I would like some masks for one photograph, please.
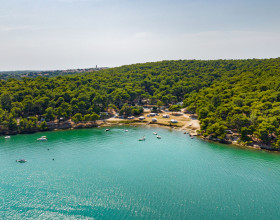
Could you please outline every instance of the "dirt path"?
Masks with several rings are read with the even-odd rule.
[[[190,114],[185,114],[184,112],[183,116],[187,118],[187,122],[184,126],[179,129],[181,130],[185,130],[187,131],[192,135],[196,136],[197,134],[197,130],[200,130],[200,126],[199,121],[196,116],[194,116]]]

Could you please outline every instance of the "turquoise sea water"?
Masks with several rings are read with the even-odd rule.
[[[0,219],[24,219],[28,218],[41,219],[280,219],[280,154],[268,152],[245,149],[205,142],[198,139],[191,139],[181,132],[159,128],[129,127],[114,127],[107,133],[104,128],[62,131],[12,136],[9,141],[0,136]],[[36,138],[47,134],[48,142],[37,142]],[[23,158],[27,159],[27,163],[20,164],[14,160]],[[159,140],[153,134],[153,130],[163,137]],[[146,141],[142,142],[137,140],[146,135]],[[124,128],[129,130],[125,133]]]

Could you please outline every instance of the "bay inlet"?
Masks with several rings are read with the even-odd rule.
[[[113,127],[107,132],[102,128],[60,131],[11,136],[8,140],[0,137],[0,219],[46,218],[83,219],[278,219],[280,215],[280,210],[277,206],[280,202],[280,154],[276,153],[249,149],[241,149],[236,147],[206,142],[196,138],[192,139],[187,135],[175,130],[169,129],[126,126],[127,127]],[[39,142],[35,140],[45,134],[49,139],[45,142]],[[16,159],[26,159],[27,163],[17,163]],[[137,141],[145,135],[146,141]],[[161,136],[158,140],[153,132]]]

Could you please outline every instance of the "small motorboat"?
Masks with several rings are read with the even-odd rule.
[[[157,133],[155,132],[152,133],[155,135],[157,135]]]
[[[10,137],[12,136],[6,136],[3,138],[8,139],[12,138]]]
[[[104,130],[107,132],[108,131],[110,131],[110,129],[109,129]]]
[[[19,159],[17,160],[16,161],[16,162],[23,163],[27,162],[27,160],[23,159]]]
[[[160,139],[161,139],[161,136],[157,135],[157,138]]]
[[[47,141],[47,140],[46,136],[43,136],[39,138],[38,137],[37,141]]]
[[[128,132],[128,130],[125,130],[125,132]]]
[[[143,137],[138,140],[140,141],[145,141],[145,136],[143,136]]]

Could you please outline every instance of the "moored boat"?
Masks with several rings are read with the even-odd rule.
[[[140,141],[145,141],[145,136],[143,136],[143,137],[138,140]]]
[[[27,160],[23,159],[19,159],[17,160],[16,161],[16,162],[23,163],[27,162]]]
[[[37,141],[47,141],[47,140],[46,136],[43,136],[39,138],[38,137]]]

